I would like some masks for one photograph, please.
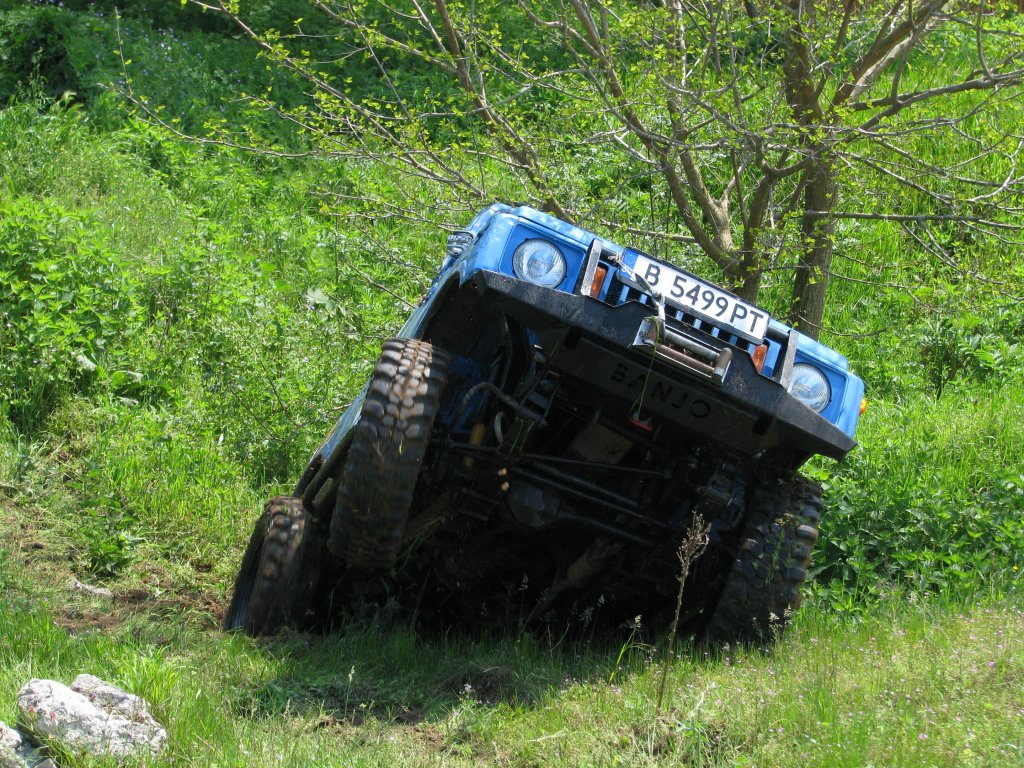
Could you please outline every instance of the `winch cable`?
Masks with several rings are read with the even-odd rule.
[[[657,315],[656,319],[658,331],[659,343],[666,326],[666,313],[664,296],[656,289],[641,275],[620,261],[618,266],[650,296],[657,310]],[[654,359],[653,349],[643,386],[633,405],[630,416],[630,421],[639,428],[650,431],[651,427],[650,419],[642,419],[641,414],[643,402],[650,380]]]

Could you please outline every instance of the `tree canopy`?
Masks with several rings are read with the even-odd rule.
[[[935,0],[921,3],[804,2],[800,0],[563,2],[463,3],[450,0],[310,0],[307,16],[280,30],[256,25],[234,0],[191,1],[227,17],[260,45],[267,60],[307,82],[308,102],[285,107],[270,92],[250,96],[254,103],[294,122],[320,152],[392,165],[410,182],[366,203],[373,211],[451,221],[451,209],[472,209],[500,194],[537,205],[565,219],[625,233],[656,251],[676,242],[683,261],[707,260],[738,293],[755,301],[766,278],[789,285],[789,320],[817,337],[842,221],[882,220],[900,228],[927,270],[938,264],[963,273],[979,273],[961,247],[977,240],[1017,243],[1024,181],[1018,162],[1022,139],[1016,121],[1000,119],[1004,106],[1019,97],[1024,76],[1022,18],[1005,7]],[[885,263],[866,265],[884,281]]]

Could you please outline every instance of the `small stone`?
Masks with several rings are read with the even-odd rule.
[[[46,768],[40,761],[41,756],[25,738],[19,732],[0,721],[0,768]]]
[[[29,768],[28,763],[21,757],[19,753],[5,742],[0,742],[0,768]]]
[[[83,591],[96,596],[108,598],[112,598],[112,593],[109,589],[83,583],[77,580],[73,580],[73,588],[80,591]]]
[[[0,768],[29,768],[28,763],[20,757],[18,753],[6,744],[0,742]]]
[[[16,751],[20,750],[23,746],[24,740],[19,732],[0,721],[0,744]]]
[[[85,696],[96,706],[109,714],[122,716],[133,721],[145,723],[149,725],[159,727],[159,725],[151,716],[148,702],[140,697],[129,693],[118,687],[90,674],[79,674],[71,684],[71,689]]]
[[[158,755],[167,740],[166,730],[150,716],[148,704],[143,700],[95,677],[86,675],[78,678],[74,683],[82,690],[74,690],[56,681],[32,679],[19,692],[17,702],[23,729],[44,743],[54,745],[69,753],[112,757],[119,760],[147,753]]]

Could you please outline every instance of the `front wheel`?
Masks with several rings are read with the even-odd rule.
[[[319,584],[324,537],[316,531],[313,519],[297,497],[273,497],[266,504],[263,513],[257,522],[244,556],[225,621],[225,630],[242,630],[253,636],[273,634],[286,624],[302,629],[309,623],[310,612]]]
[[[335,512],[331,521],[330,550],[352,566],[368,569],[387,569],[398,557],[421,466],[428,446],[447,376],[448,354],[427,342],[410,339],[396,339],[385,342],[381,356],[373,372],[339,485]]]
[[[752,497],[738,552],[727,576],[719,601],[707,627],[707,638],[713,642],[735,641],[752,642],[771,640],[782,630],[800,604],[802,587],[810,564],[812,550],[817,540],[822,505],[820,485],[797,475],[763,480],[752,489]]]

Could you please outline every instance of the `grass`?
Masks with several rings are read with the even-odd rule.
[[[165,765],[838,766],[1008,766],[1024,764],[1024,619],[1020,591],[1024,562],[1024,428],[1020,308],[991,292],[971,293],[947,273],[910,293],[865,288],[873,261],[887,262],[885,280],[914,284],[920,271],[899,231],[888,226],[844,228],[839,266],[848,280],[833,281],[828,324],[851,334],[827,337],[868,380],[870,405],[859,433],[862,447],[839,467],[825,462],[810,469],[826,483],[827,502],[813,591],[785,637],[771,649],[734,649],[714,656],[685,644],[667,661],[663,638],[644,633],[574,642],[550,637],[419,636],[383,609],[328,637],[291,634],[264,643],[218,631],[241,553],[264,497],[289,490],[311,451],[365,380],[366,368],[437,265],[444,234],[431,224],[375,216],[343,197],[360,192],[426,203],[430,193],[370,164],[308,160],[292,164],[181,144],[123,114],[112,95],[89,89],[78,101],[29,98],[0,109],[0,211],[23,247],[8,236],[0,273],[16,262],[29,278],[45,264],[51,288],[0,332],[0,433],[0,720],[13,721],[16,690],[32,675],[69,681],[82,671],[98,674],[150,699],[171,734]],[[258,79],[255,66],[211,31],[153,30],[136,17],[124,22],[140,88],[166,94],[199,127],[209,103],[230,94],[232,77]],[[117,77],[104,52],[82,43],[67,55],[97,62],[93,80]],[[14,388],[31,394],[22,420],[2,403]],[[74,580],[109,587],[113,598],[95,597],[74,588]],[[656,706],[665,663],[670,664],[666,703]],[[85,21],[53,7],[46,13],[73,26]],[[110,20],[98,15],[87,22],[108,36]],[[22,349],[38,350],[49,365],[33,365]],[[765,297],[782,301],[780,282]],[[93,281],[107,292],[77,290]],[[171,73],[146,84],[146,72]],[[67,766],[100,764],[82,757]]]
[[[1019,523],[1024,506],[1024,482],[1018,460],[1024,450],[1024,387],[1018,379],[987,386],[954,386],[939,400],[924,394],[897,402],[880,400],[870,404],[858,432],[863,446],[837,468],[821,463],[815,469],[826,490],[827,511],[822,524],[822,539],[815,556],[823,580],[874,591],[898,580],[921,591],[952,592],[982,588],[993,583],[1019,589],[1024,577],[1024,530]]]
[[[895,596],[852,623],[814,605],[801,612],[786,637],[770,650],[736,649],[716,654],[685,646],[672,658],[665,708],[656,707],[662,655],[658,638],[633,637],[628,644],[550,642],[544,637],[420,637],[400,624],[367,620],[328,637],[290,635],[263,643],[213,630],[211,616],[198,607],[168,612],[154,599],[134,604],[119,587],[112,601],[72,592],[51,570],[50,587],[39,587],[40,551],[29,546],[0,555],[0,634],[7,640],[0,651],[0,719],[12,721],[15,691],[31,676],[69,680],[84,670],[108,678],[150,699],[171,737],[165,765],[530,765],[1019,766],[1024,717],[1019,691],[1024,675],[1024,610],[1011,600],[965,605]],[[115,618],[90,627],[102,615]]]

